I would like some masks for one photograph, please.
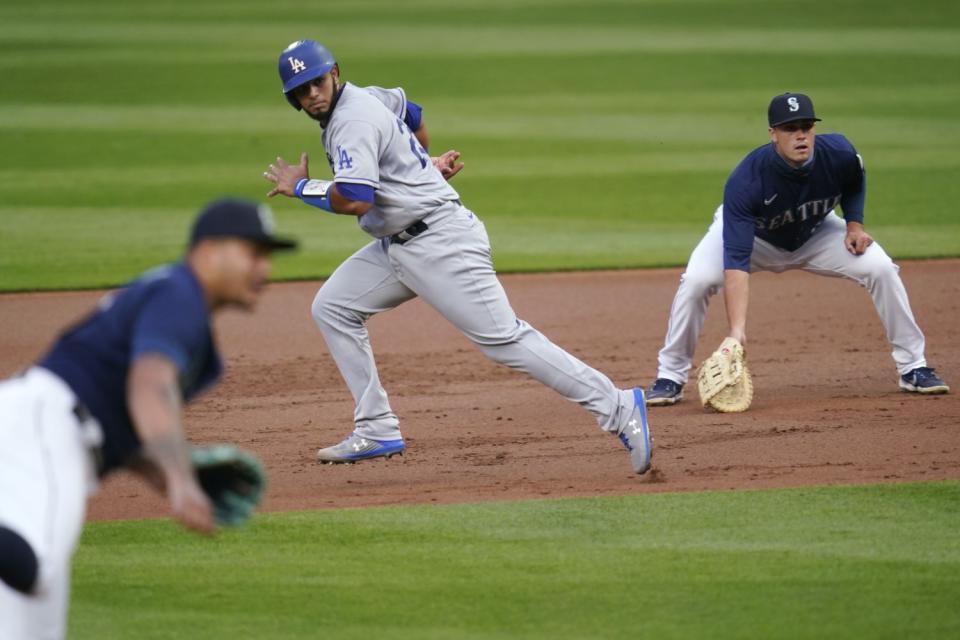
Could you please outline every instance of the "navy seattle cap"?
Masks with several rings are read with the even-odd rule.
[[[807,120],[820,121],[815,115],[812,101],[807,95],[789,92],[775,97],[771,100],[768,110],[768,121],[771,128],[790,122],[801,120]]]
[[[245,239],[272,250],[295,249],[297,245],[295,240],[274,236],[275,226],[271,210],[267,205],[237,198],[225,197],[210,203],[199,214],[192,229],[189,245],[193,246],[201,240],[208,238],[225,238],[232,237]]]

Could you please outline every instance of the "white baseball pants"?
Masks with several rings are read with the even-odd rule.
[[[59,378],[47,370],[34,367],[21,376],[0,383],[0,524],[14,531],[29,543],[38,559],[39,573],[32,595],[21,594],[0,581],[0,640],[14,640],[63,638],[66,632],[71,560],[83,526],[87,499],[97,488],[95,464],[89,446],[101,437],[98,425],[87,423],[81,424],[73,412],[76,399],[69,387]]]
[[[420,296],[459,329],[491,359],[524,372],[591,412],[603,430],[616,431],[632,412],[634,403],[632,392],[619,390],[610,379],[550,342],[545,336],[516,316],[493,269],[489,240],[483,223],[469,210],[457,204],[454,209],[425,219],[430,229],[401,245],[383,239],[372,242],[341,264],[319,291],[312,305],[312,314],[356,402],[354,419],[356,435],[379,440],[400,439],[399,418],[392,411],[379,379],[365,322],[373,315]]]
[[[798,269],[825,276],[848,278],[865,287],[870,293],[889,341],[893,347],[892,356],[901,375],[927,364],[924,355],[925,339],[913,316],[905,288],[899,276],[899,268],[876,241],[860,256],[851,255],[843,245],[847,223],[831,211],[811,238],[796,251],[785,251],[755,237],[750,272],[767,271],[779,273],[787,270]],[[692,253],[671,308],[665,344],[659,353],[658,378],[666,378],[681,384],[686,383],[710,299],[724,284],[722,206],[716,210],[713,223]]]

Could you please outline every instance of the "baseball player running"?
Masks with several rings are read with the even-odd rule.
[[[515,315],[492,266],[490,244],[482,221],[461,203],[458,193],[443,179],[458,170],[454,151],[433,162],[427,152],[427,137],[421,107],[407,99],[402,89],[361,88],[341,81],[339,68],[330,51],[315,41],[305,40],[292,43],[279,56],[279,72],[287,101],[320,124],[322,141],[333,175],[333,182],[309,179],[306,153],[294,167],[279,158],[263,175],[276,185],[268,195],[284,194],[331,213],[356,216],[362,229],[375,239],[341,264],[317,293],[311,312],[356,403],[353,432],[342,442],[317,452],[321,462],[339,463],[402,453],[405,448],[398,420],[379,381],[365,321],[419,295],[458,328],[489,357],[528,374],[591,412],[603,430],[617,434],[629,452],[634,470],[642,475],[649,468],[651,448],[643,390],[618,390],[608,377],[571,356]]]
[[[948,393],[949,388],[926,363],[924,337],[913,316],[898,267],[864,229],[865,172],[862,159],[845,136],[834,134],[815,135],[816,117],[811,99],[803,94],[789,93],[773,97],[768,110],[770,144],[751,151],[726,180],[723,204],[716,210],[712,225],[691,256],[672,305],[665,343],[659,354],[658,377],[647,393],[649,405],[672,405],[680,400],[711,296],[724,286],[730,336],[745,344],[750,271],[780,272],[798,268],[821,275],[850,278],[869,290],[893,350],[892,355],[898,369],[900,387],[906,391],[928,394]],[[834,212],[838,205],[843,209],[843,220]]]
[[[209,325],[211,313],[229,306],[254,307],[271,268],[270,251],[294,247],[293,242],[272,236],[269,208],[244,201],[227,199],[212,203],[196,220],[184,261],[151,271],[115,294],[107,295],[92,313],[60,336],[46,355],[20,375],[0,383],[0,639],[57,638],[65,636],[71,558],[84,521],[86,498],[95,491],[99,478],[123,466],[141,473],[168,497],[171,513],[186,527],[206,533],[215,529],[211,504],[195,478],[181,424],[181,404],[216,382],[223,369]]]

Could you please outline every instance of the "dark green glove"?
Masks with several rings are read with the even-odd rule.
[[[219,526],[235,526],[243,524],[252,516],[255,509],[261,500],[266,486],[266,474],[259,460],[251,454],[231,445],[213,445],[191,449],[191,460],[200,485],[213,504],[215,518]]]

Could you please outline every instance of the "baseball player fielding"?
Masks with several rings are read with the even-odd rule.
[[[903,391],[924,394],[947,394],[949,387],[926,362],[924,336],[915,320],[897,265],[863,228],[866,178],[863,160],[848,139],[839,133],[816,135],[816,117],[811,99],[803,94],[789,93],[773,97],[768,108],[769,144],[756,148],[743,159],[726,181],[723,203],[716,211],[711,227],[692,253],[671,308],[665,342],[659,354],[657,378],[646,394],[649,405],[671,405],[681,400],[711,295],[724,288],[730,336],[745,345],[750,272],[759,271],[783,272],[792,269],[853,280],[869,291],[886,333]],[[837,206],[843,211],[843,219],[836,213]]]

